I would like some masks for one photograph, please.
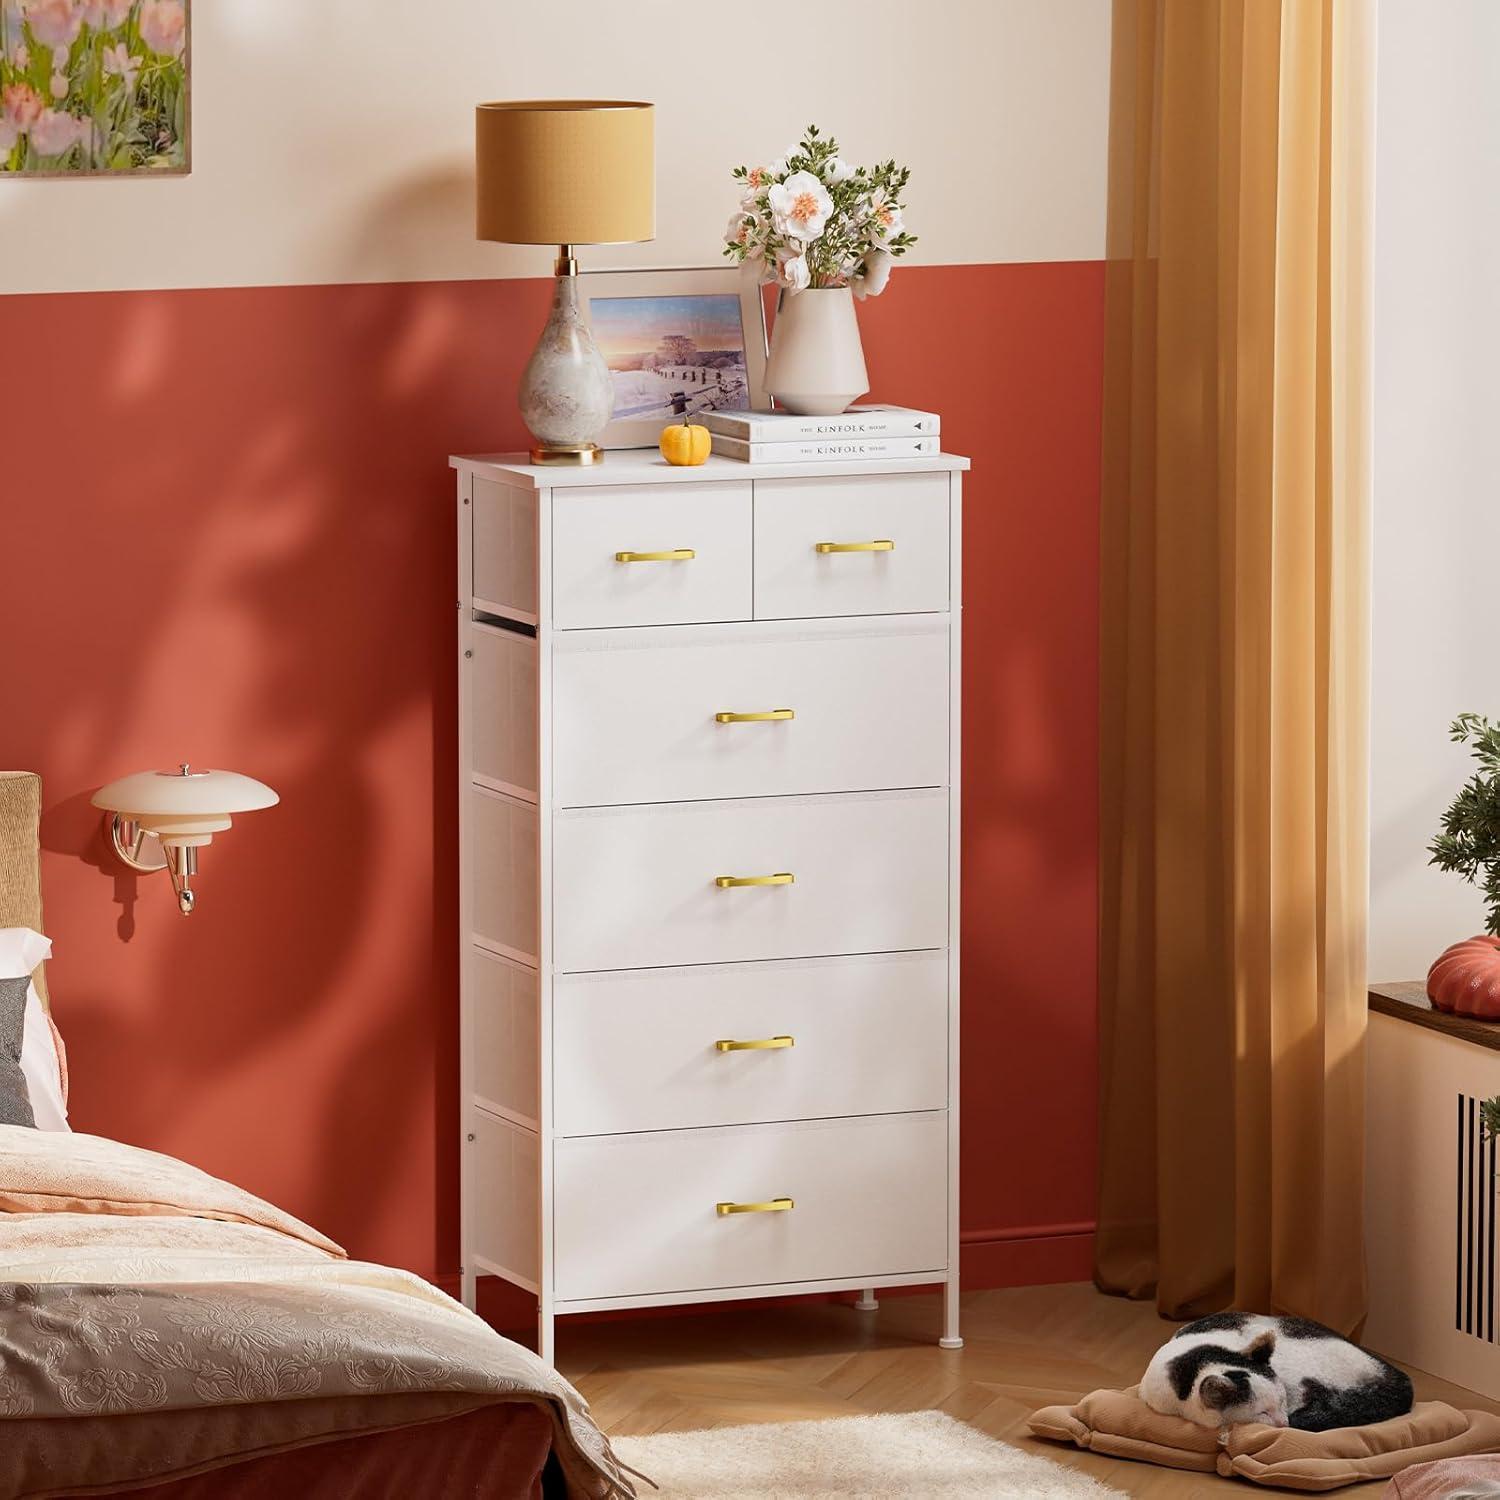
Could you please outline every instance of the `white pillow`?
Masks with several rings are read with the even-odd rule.
[[[69,1131],[58,1041],[33,983],[28,985],[21,1062],[36,1125],[40,1130]],[[30,976],[37,966],[52,955],[52,941],[28,927],[0,928],[0,978]]]

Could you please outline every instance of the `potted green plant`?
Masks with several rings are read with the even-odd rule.
[[[1451,723],[1450,736],[1456,742],[1469,745],[1478,768],[1457,794],[1444,816],[1441,830],[1429,847],[1433,866],[1458,874],[1481,889],[1487,906],[1486,933],[1453,945],[1434,963],[1428,974],[1427,993],[1435,1007],[1455,1014],[1500,1020],[1500,726],[1475,713],[1462,713]]]

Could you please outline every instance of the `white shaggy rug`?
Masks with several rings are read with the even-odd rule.
[[[659,1493],[640,1483],[637,1491],[648,1500],[784,1500],[1001,1500],[1005,1496],[1031,1500],[1100,1500],[1121,1494],[1080,1473],[1005,1445],[939,1411],[900,1415],[866,1415],[796,1423],[747,1425],[610,1440],[621,1459],[660,1485]]]

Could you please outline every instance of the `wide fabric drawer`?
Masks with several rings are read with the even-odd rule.
[[[948,798],[945,789],[574,810],[557,813],[553,824],[554,962],[559,971],[582,971],[937,948],[948,942]]]
[[[946,621],[919,618],[856,634],[850,624],[783,624],[577,633],[560,639],[554,654],[554,788],[558,806],[579,806],[943,785],[949,778],[949,639]],[[792,714],[787,717],[720,720],[723,715]]]
[[[584,1135],[938,1109],[948,1104],[948,953],[936,952],[562,976],[554,983],[554,1126],[561,1135]]]
[[[949,476],[945,473],[908,474],[769,480],[755,482],[755,614],[758,619],[944,611],[950,606]]]
[[[946,1265],[947,1115],[937,1112],[798,1123],[559,1140],[554,1147],[554,1236],[557,1298],[564,1301],[942,1271]],[[717,1205],[773,1202],[790,1199],[792,1207],[758,1212],[720,1213]]]
[[[560,629],[744,620],[751,616],[752,532],[750,484],[729,482],[664,486],[606,486],[557,490],[553,497],[553,624]]]

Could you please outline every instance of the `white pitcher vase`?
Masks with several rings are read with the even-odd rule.
[[[868,390],[868,380],[852,292],[849,286],[782,291],[773,326],[764,385],[782,408],[803,415],[838,415]]]

